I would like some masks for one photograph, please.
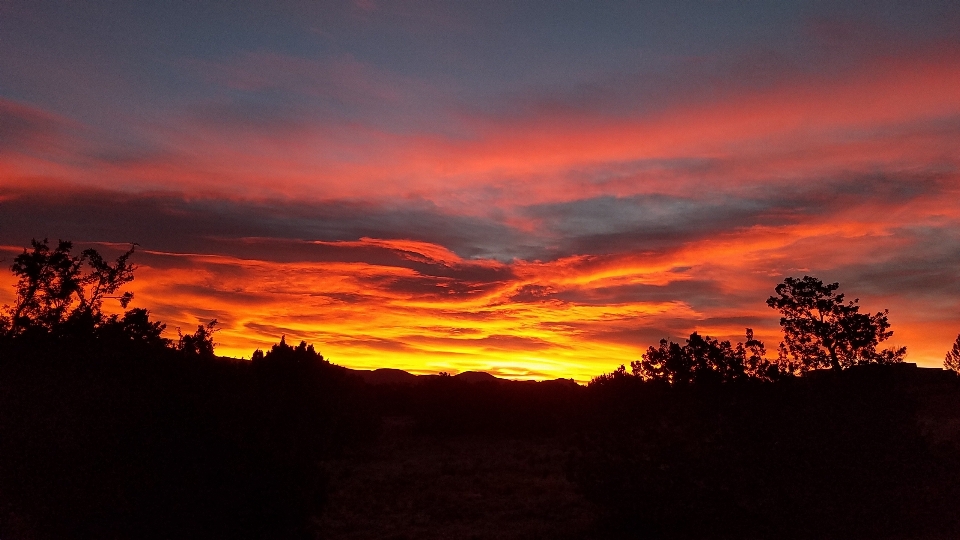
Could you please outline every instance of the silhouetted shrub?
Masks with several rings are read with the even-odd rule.
[[[192,334],[184,334],[178,329],[178,341],[174,344],[174,348],[182,354],[190,357],[211,359],[215,357],[215,348],[214,335],[216,331],[217,321],[214,319],[206,325],[198,325],[197,330]]]
[[[960,335],[958,335],[950,350],[946,353],[943,365],[947,369],[960,374]]]

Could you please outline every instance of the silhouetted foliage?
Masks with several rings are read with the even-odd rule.
[[[746,332],[746,344],[738,343],[735,347],[728,341],[720,341],[694,332],[683,346],[663,339],[657,348],[651,346],[642,356],[642,360],[631,362],[632,374],[646,381],[661,381],[676,385],[699,383],[736,382],[754,378],[769,380],[774,380],[782,376],[776,364],[772,363],[765,358],[765,349],[762,342],[754,338],[753,330],[748,328]]]
[[[650,346],[640,360],[631,362],[630,374],[622,365],[610,374],[601,375],[593,379],[590,384],[621,384],[617,382],[630,377],[648,382],[667,383],[674,386],[682,386],[690,384],[707,384],[745,381],[751,379],[773,381],[791,375],[776,362],[768,361],[763,343],[755,338],[753,330],[748,328],[746,332],[746,343],[738,343],[734,346],[728,341],[722,341],[693,332],[683,345],[662,339],[657,347]]]
[[[583,432],[569,473],[587,497],[605,511],[600,537],[651,538],[850,538],[949,537],[960,532],[960,524],[943,501],[960,495],[960,464],[957,433],[946,446],[925,436],[917,417],[918,398],[932,392],[955,404],[960,394],[957,384],[901,363],[905,348],[877,351],[877,345],[891,336],[885,311],[874,315],[860,314],[856,301],[846,303],[836,284],[825,285],[810,277],[785,279],[767,303],[781,311],[785,337],[776,360],[767,360],[764,347],[748,328],[746,344],[734,344],[693,333],[684,345],[665,340],[647,350],[642,359],[591,380],[582,419]],[[755,380],[776,384],[721,384]],[[818,373],[806,373],[825,366],[834,368]],[[954,358],[960,361],[960,337]]]
[[[281,336],[280,342],[272,346],[271,349],[264,354],[262,350],[258,349],[252,354],[252,360],[254,364],[259,364],[265,362],[276,365],[280,364],[293,365],[319,365],[327,363],[323,356],[316,351],[313,345],[302,341],[295,347],[288,345],[285,340],[285,336]]]
[[[815,277],[805,276],[801,278],[788,277],[776,287],[776,295],[768,298],[767,305],[781,312],[780,324],[784,333],[784,340],[780,349],[781,363],[799,371],[824,368],[842,369],[865,364],[887,364],[901,362],[906,352],[906,347],[877,351],[877,345],[892,336],[886,310],[872,315],[859,313],[858,299],[845,303],[843,294],[837,294],[839,283],[825,284]]]
[[[108,262],[94,249],[84,249],[78,257],[71,254],[73,247],[71,242],[61,240],[52,248],[46,239],[42,241],[32,240],[30,250],[26,249],[14,259],[11,269],[17,278],[15,306],[5,306],[0,313],[0,342],[17,343],[21,346],[47,344],[56,342],[93,345],[96,341],[102,348],[109,343],[116,347],[167,348],[171,343],[161,335],[165,327],[162,323],[150,321],[147,310],[135,308],[118,315],[105,315],[102,310],[104,300],[116,299],[122,308],[127,308],[133,297],[133,293],[119,291],[123,286],[133,280],[135,267],[129,262],[136,245],[119,256],[113,263]]]
[[[622,364],[610,373],[601,374],[595,377],[590,381],[589,386],[595,386],[630,385],[644,380],[636,373],[629,373]],[[660,382],[666,381],[664,379],[651,379]]]
[[[360,444],[374,435],[376,423],[360,382],[338,367],[289,370],[270,360],[257,364],[199,355],[187,356],[169,347],[138,347],[123,349],[111,341],[80,348],[56,345],[6,347],[0,354],[0,538],[15,538],[9,528],[14,521],[31,529],[31,539],[88,538],[311,538],[311,520],[322,511],[328,487],[322,461],[338,456],[346,446]],[[147,341],[156,337],[157,326],[150,324]]]
[[[163,323],[150,320],[148,310],[140,308],[135,308],[125,312],[121,318],[113,314],[105,320],[98,329],[98,334],[110,336],[113,340],[127,340],[143,344],[151,348],[160,349],[169,347],[171,343],[169,339],[163,337],[162,334],[166,327]]]
[[[192,334],[185,335],[177,328],[179,339],[175,346],[176,350],[187,356],[205,358],[213,358],[215,348],[214,335],[216,331],[217,320],[215,318],[206,325],[198,325],[197,330]]]
[[[108,298],[117,298],[123,308],[127,307],[133,296],[130,292],[111,297],[125,284],[132,280],[134,267],[127,261],[134,251],[133,247],[122,255],[111,265],[95,249],[86,249],[78,256],[71,256],[72,242],[62,240],[51,250],[47,239],[31,241],[32,251],[25,250],[13,260],[12,270],[18,279],[16,304],[8,310],[5,320],[7,334],[18,335],[32,331],[44,331],[51,334],[61,332],[72,324],[90,330],[102,321],[103,315],[101,309],[103,301]]]
[[[950,350],[946,353],[944,363],[945,368],[960,374],[960,335],[958,335]]]

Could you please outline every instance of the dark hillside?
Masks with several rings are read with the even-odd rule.
[[[320,362],[310,365],[273,365],[269,358],[258,365],[224,359],[187,357],[174,350],[112,350],[95,347],[81,348],[66,345],[3,350],[0,364],[0,536],[5,539],[120,538],[310,538],[310,517],[322,511],[327,481],[319,463],[372,436],[377,425],[362,395],[363,383],[334,366]]]
[[[327,363],[310,348],[280,344],[251,362],[188,356],[177,350],[132,346],[61,345],[4,348],[0,363],[0,537],[18,539],[75,538],[439,538],[450,537],[499,538],[955,538],[960,526],[951,505],[960,495],[957,424],[960,384],[953,374],[903,365],[865,366],[839,372],[819,372],[775,383],[713,384],[679,387],[627,377],[604,379],[586,388],[566,381],[516,382],[499,380],[468,382],[458,377],[417,377],[414,384],[368,385],[350,371]]]
[[[381,368],[374,370],[352,370],[354,374],[360,377],[367,383],[372,385],[395,384],[409,384],[413,383],[417,380],[417,376],[405,371],[399,369]]]

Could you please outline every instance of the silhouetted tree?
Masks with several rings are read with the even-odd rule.
[[[0,337],[16,340],[23,338],[38,344],[50,339],[92,340],[107,341],[112,343],[135,342],[143,345],[167,348],[170,342],[162,337],[163,324],[149,321],[148,311],[141,309],[132,309],[121,315],[105,315],[102,311],[103,301],[114,298],[125,309],[133,298],[132,292],[119,292],[123,286],[133,280],[135,267],[130,263],[136,244],[111,263],[107,261],[94,248],[83,250],[79,256],[72,256],[73,243],[60,240],[54,248],[50,246],[48,240],[38,241],[33,239],[30,250],[26,249],[14,259],[11,269],[17,278],[15,304],[0,309]]]
[[[949,370],[951,370],[960,374],[960,334],[957,338],[952,347],[946,354],[944,362],[944,367]]]
[[[94,249],[86,249],[78,256],[71,256],[72,242],[60,240],[55,248],[51,249],[46,238],[42,242],[34,239],[31,243],[32,251],[25,250],[15,258],[11,269],[18,278],[16,303],[7,317],[9,333],[19,334],[31,329],[42,329],[48,332],[54,332],[72,322],[86,321],[94,325],[102,320],[101,306],[105,298],[116,298],[125,309],[134,295],[128,292],[112,297],[125,284],[132,280],[134,267],[128,261],[134,251],[134,247],[120,256],[113,265],[108,262]]]
[[[644,380],[663,381],[673,384],[684,384],[693,379],[693,367],[690,363],[688,357],[678,343],[669,342],[665,339],[661,339],[657,348],[651,346],[642,356],[642,360],[631,362],[631,370],[633,375]]]
[[[767,384],[691,384],[684,388],[642,383],[628,374],[608,375],[598,384],[591,383],[579,408],[582,426],[568,465],[568,476],[601,511],[599,538],[718,539],[741,538],[959,538],[956,514],[943,502],[950,493],[959,493],[960,466],[955,443],[932,442],[916,419],[919,409],[948,417],[960,386],[910,377],[897,366],[876,365]],[[924,406],[942,399],[937,407]]]
[[[149,320],[149,313],[146,309],[135,308],[125,312],[122,316],[112,315],[106,318],[96,329],[96,336],[105,338],[108,340],[134,342],[158,349],[164,349],[171,346],[171,341],[161,335],[167,326],[163,323]]]
[[[255,365],[264,362],[276,365],[284,364],[291,365],[316,365],[328,363],[320,353],[316,352],[313,344],[308,344],[303,340],[295,347],[288,345],[285,340],[285,336],[282,336],[280,342],[274,345],[265,353],[259,349],[255,350],[252,356],[252,360]]]
[[[751,377],[762,380],[769,381],[776,381],[792,375],[795,371],[790,366],[785,364],[779,360],[775,361],[771,361],[766,358],[766,350],[763,342],[756,339],[752,329],[746,328],[746,341],[743,345],[744,351],[743,355],[747,374]]]
[[[592,388],[601,387],[607,387],[617,385],[622,385],[625,383],[632,383],[642,379],[640,377],[635,370],[632,374],[626,370],[625,366],[621,364],[620,366],[610,373],[601,374],[593,378],[587,385]],[[631,365],[636,364],[636,362],[632,362]],[[665,339],[660,342],[664,343]]]
[[[855,365],[877,363],[884,364],[901,362],[906,352],[906,347],[894,348],[877,351],[877,345],[892,336],[886,310],[872,315],[859,313],[858,299],[844,303],[844,294],[837,294],[839,283],[825,284],[820,280],[810,276],[799,278],[788,277],[775,288],[776,295],[769,298],[766,304],[782,313],[780,323],[785,337],[780,348],[780,363],[791,363],[802,371],[823,368],[843,369]]]
[[[661,381],[676,385],[695,383],[730,382],[756,378],[767,380],[772,380],[782,376],[777,364],[772,363],[765,358],[765,349],[762,342],[755,339],[753,330],[748,328],[746,332],[746,344],[742,343],[733,346],[730,341],[722,341],[706,336],[701,336],[696,332],[691,334],[684,346],[662,339],[657,347],[650,347],[640,360],[631,362],[631,371],[634,376],[646,381]]]
[[[214,319],[206,325],[198,325],[197,330],[192,334],[185,335],[178,329],[179,340],[174,347],[179,351],[188,356],[207,358],[213,358],[215,346],[214,337],[216,330],[217,321]]]

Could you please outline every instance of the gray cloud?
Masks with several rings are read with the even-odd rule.
[[[56,116],[20,103],[9,101],[0,97],[0,155],[9,152],[20,152],[49,151],[51,147],[56,148],[70,126],[69,122]]]
[[[567,290],[554,294],[553,298],[577,304],[598,305],[621,304],[644,302],[668,302],[683,298],[688,304],[699,307],[714,306],[725,301],[725,295],[717,283],[711,281],[697,280],[677,280],[664,285],[635,284],[611,287],[599,287],[584,289],[575,289]]]
[[[446,214],[429,202],[415,200],[393,205],[348,201],[332,201],[312,203],[270,201],[252,202],[189,198],[175,194],[130,194],[95,190],[35,191],[0,190],[0,243],[26,246],[31,238],[44,237],[103,242],[139,242],[144,249],[170,252],[218,254],[277,261],[344,260],[366,250],[365,257],[387,257],[393,262],[403,258],[382,248],[349,248],[307,244],[308,241],[355,241],[364,237],[423,241],[446,247],[466,259],[479,258],[510,259],[519,255],[514,246],[522,243],[520,231],[488,219]],[[422,264],[407,260],[403,265]]]
[[[942,227],[922,226],[904,227],[893,230],[891,240],[899,247],[895,251],[877,254],[873,260],[843,266],[834,270],[840,281],[855,283],[864,294],[889,296],[904,295],[908,301],[925,304],[931,310],[945,312],[954,311],[959,307],[960,291],[960,223],[945,223]]]
[[[626,197],[605,196],[560,203],[532,205],[521,210],[523,215],[539,222],[541,234],[553,239],[555,247],[554,257],[576,254],[609,254],[627,251],[653,252],[669,250],[691,242],[760,225],[779,226],[800,223],[819,216],[826,216],[842,212],[854,215],[860,207],[879,204],[885,207],[894,207],[925,197],[931,197],[951,191],[951,178],[941,172],[921,173],[912,172],[908,174],[884,174],[790,183],[773,183],[734,190],[709,190],[688,196],[649,194]]]

